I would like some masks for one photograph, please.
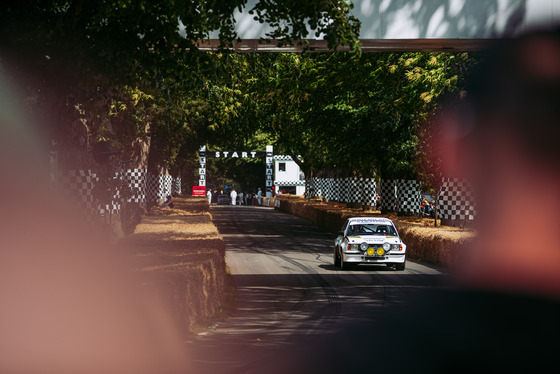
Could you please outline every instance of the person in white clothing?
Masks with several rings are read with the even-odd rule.
[[[236,205],[237,193],[233,188],[230,194],[231,200],[232,205]]]
[[[258,188],[257,197],[259,206],[260,205],[262,205],[262,192],[261,188]]]
[[[210,188],[207,193],[208,201],[209,204],[211,204],[212,197],[212,193]]]

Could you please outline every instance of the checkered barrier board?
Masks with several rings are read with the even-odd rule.
[[[380,192],[381,208],[382,210],[393,211],[395,210],[396,202],[396,197],[395,193],[396,181],[392,180],[381,180],[380,187]]]
[[[149,202],[155,202],[162,199],[165,199],[167,196],[172,194],[172,184],[173,178],[168,175],[158,175],[148,174],[147,185],[146,189],[147,191],[147,198]]]
[[[328,184],[327,179],[323,178],[312,178],[310,182],[310,186],[311,194],[312,197],[325,197],[327,194],[328,188]]]
[[[172,185],[171,190],[172,188],[172,194],[180,194],[182,193],[181,182],[181,178],[179,177],[172,179]]]
[[[397,180],[397,208],[398,212],[407,213],[420,213],[421,199],[420,183],[415,180]]]
[[[148,173],[146,169],[128,169],[123,173],[123,177],[130,191],[129,192],[130,196],[127,200],[128,202],[137,203],[142,203],[146,202],[146,182]]]
[[[53,183],[56,189],[65,196],[72,200],[76,207],[88,217],[92,217],[96,215],[115,214],[119,214],[121,208],[120,204],[121,196],[125,196],[129,203],[133,203],[156,202],[161,199],[172,193],[181,193],[181,179],[172,177],[168,175],[151,175],[144,169],[128,169],[121,174],[123,175],[116,174],[114,178],[123,178],[125,189],[128,185],[128,191],[122,193],[117,191],[109,204],[105,204],[99,205],[94,198],[94,189],[99,180],[97,176],[89,170],[72,170],[64,173],[60,172],[53,176]]]
[[[373,179],[355,178],[312,178],[309,182],[309,187],[313,189],[312,196],[347,203],[361,202],[371,206],[375,205],[376,193],[376,184]],[[412,213],[419,214],[421,210],[422,194],[419,181],[413,180],[381,180],[379,188],[380,193],[381,209],[389,211],[397,211],[401,213]],[[474,220],[476,213],[476,207],[470,192],[470,186],[463,180],[444,178],[442,189],[438,201],[440,217],[444,219],[455,220]]]
[[[57,191],[67,198],[82,212],[89,217],[93,216],[95,212],[93,193],[94,184],[97,178],[92,174],[90,170],[71,170],[65,173],[59,172],[54,176],[54,185]]]
[[[370,206],[375,206],[376,204],[377,193],[376,190],[377,185],[374,179],[370,178],[363,178],[365,179],[360,178],[358,182],[358,187],[361,191],[361,202]]]
[[[300,186],[304,186],[306,182],[304,181],[306,180],[296,180],[294,181],[291,180],[287,181],[274,181],[274,185],[280,187],[285,187]]]
[[[309,186],[312,190],[312,197],[319,197],[334,201],[349,203],[363,203],[373,205],[375,204],[376,194],[376,184],[374,180],[369,178],[341,178],[337,179],[333,178],[312,178],[309,182]]]
[[[54,178],[54,184],[56,189],[66,197],[71,200],[71,202],[79,211],[83,212],[85,216],[90,218],[96,215],[113,214],[118,214],[120,211],[120,193],[117,191],[109,204],[99,204],[94,197],[94,190],[96,185],[99,181],[99,177],[90,170],[72,170],[65,172],[59,171]]]
[[[457,178],[444,178],[438,200],[440,217],[443,219],[464,221],[465,220],[471,221],[475,219],[476,215],[476,206],[470,191],[471,189],[469,184],[464,180]]]

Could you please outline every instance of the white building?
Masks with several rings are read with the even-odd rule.
[[[304,195],[305,191],[305,179],[304,174],[299,167],[296,162],[295,163],[291,157],[292,156],[278,155],[273,156],[274,166],[274,186],[277,194],[284,193],[299,195]]]

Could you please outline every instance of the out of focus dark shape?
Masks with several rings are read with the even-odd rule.
[[[297,368],[302,372],[341,373],[471,373],[483,370],[494,373],[528,373],[557,371],[560,366],[560,317],[560,146],[560,30],[532,32],[516,39],[503,40],[481,57],[480,66],[472,73],[466,94],[446,98],[433,120],[432,147],[444,175],[466,179],[472,184],[477,208],[477,240],[463,254],[461,263],[454,269],[455,283],[441,290],[419,290],[416,300],[385,309],[384,313],[372,317],[373,325],[346,326],[345,330],[329,339],[322,339],[317,345],[309,344],[299,353]]]
[[[358,335],[365,343],[393,334],[386,344],[393,352],[381,372],[456,373],[484,370],[503,373],[528,373],[554,370],[560,365],[558,336],[560,332],[560,200],[559,188],[560,184],[560,104],[560,29],[532,32],[515,39],[503,40],[481,57],[481,63],[472,75],[465,97],[448,98],[434,119],[436,129],[433,147],[438,150],[442,169],[446,175],[466,179],[471,183],[477,207],[477,239],[464,255],[456,271],[457,288],[423,294],[419,301],[397,311],[390,311],[389,319],[371,336]]]
[[[48,152],[40,145],[46,143],[39,133],[33,130],[17,96],[0,70],[0,207],[0,362],[0,372],[9,373],[188,373],[185,348],[177,329],[167,312],[151,292],[147,292],[124,257],[106,245],[106,240],[93,234],[88,227],[80,224],[79,214],[63,200],[51,193],[48,172]]]

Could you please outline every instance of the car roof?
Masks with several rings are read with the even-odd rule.
[[[393,223],[390,219],[382,217],[353,217],[348,219],[348,224],[393,224]]]

